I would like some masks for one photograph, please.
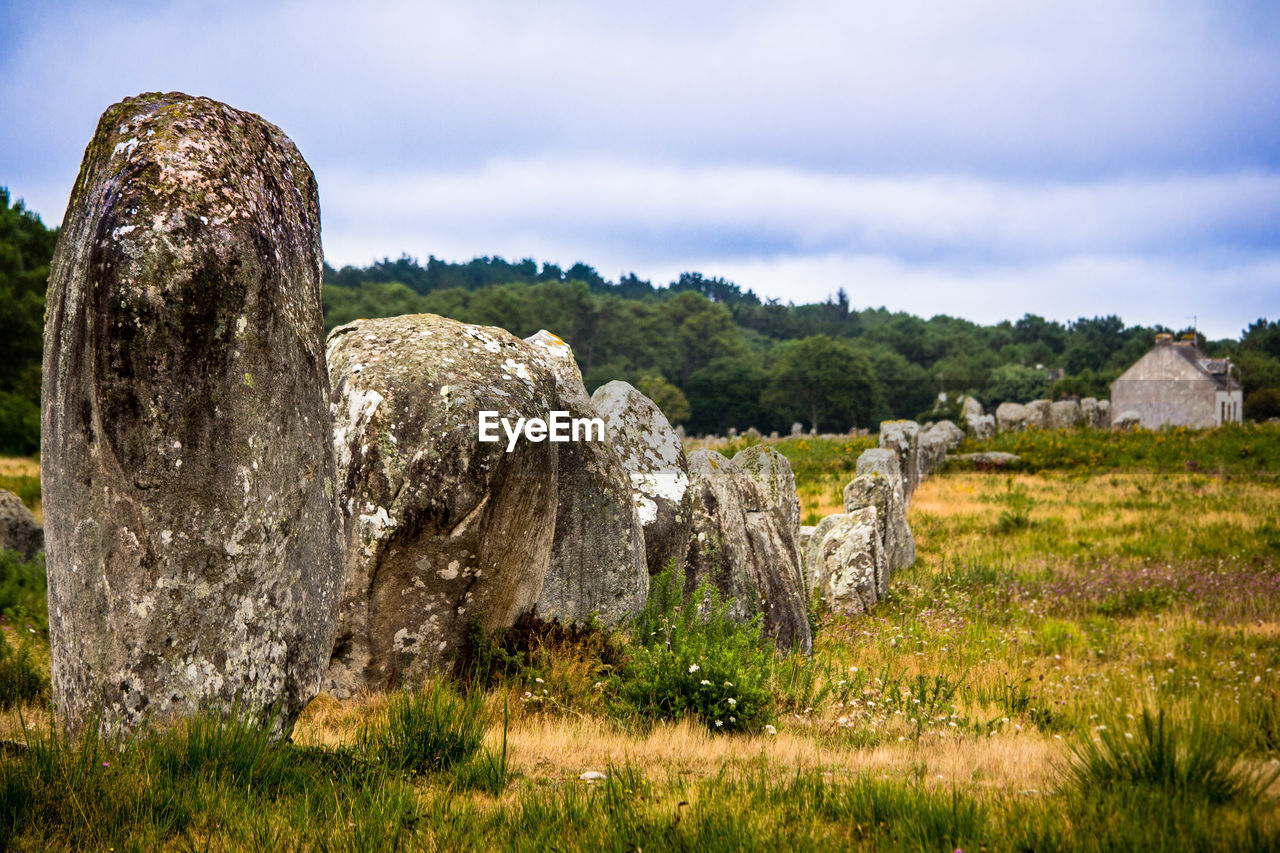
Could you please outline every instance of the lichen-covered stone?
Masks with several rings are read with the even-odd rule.
[[[0,489],[0,550],[12,550],[21,555],[24,560],[30,560],[44,548],[43,530],[30,511],[18,496],[4,489]]]
[[[614,625],[643,608],[649,588],[643,531],[631,494],[630,477],[611,441],[574,441],[558,444],[557,509],[552,554],[536,610],[541,618],[579,624],[594,616],[604,625]],[[566,411],[575,419],[599,417],[586,391],[570,345],[544,329],[524,341],[543,357],[556,379],[556,409]]]
[[[626,382],[612,381],[597,389],[590,399],[596,411],[605,421],[608,437],[618,452],[631,480],[632,494],[644,532],[646,563],[650,575],[658,575],[669,566],[683,564],[688,545],[690,525],[689,469],[682,443],[666,418],[654,403]]]
[[[915,421],[905,420],[881,422],[878,443],[879,448],[892,450],[897,455],[904,499],[909,503],[911,498],[921,479],[918,456],[919,450],[919,426]]]
[[[996,432],[996,419],[994,415],[986,414],[966,418],[966,429],[969,436],[979,440],[985,440],[993,438]]]
[[[975,398],[965,394],[960,400],[961,415],[967,421],[984,415],[984,409],[981,403]]]
[[[1034,400],[1026,404],[1026,428],[1044,430],[1052,428],[1052,403],[1047,400]]]
[[[768,497],[775,514],[775,523],[780,534],[792,543],[798,583],[802,591],[808,589],[804,582],[802,550],[800,543],[800,523],[801,513],[794,475],[788,459],[772,447],[765,445],[753,445],[737,453],[731,460],[732,464],[752,478]]]
[[[948,438],[945,432],[935,431],[932,427],[921,432],[918,441],[917,461],[918,475],[922,481],[927,478],[944,464],[948,447]]]
[[[933,425],[930,429],[930,432],[938,433],[943,439],[945,446],[948,451],[956,449],[963,443],[965,436],[964,431],[952,421],[948,420],[942,420]]]
[[[1068,429],[1073,428],[1081,423],[1083,419],[1082,409],[1080,403],[1074,400],[1064,400],[1051,403],[1050,407],[1049,420],[1052,429]]]
[[[288,732],[304,704],[318,691],[333,634],[341,577],[322,323],[320,218],[315,178],[292,142],[275,125],[220,103],[178,94],[146,94],[109,107],[84,155],[52,264],[45,335],[42,437],[43,506],[46,525],[52,679],[55,704],[73,729],[97,719],[109,733],[214,709],[270,716],[277,732]]]
[[[385,688],[419,680],[455,657],[473,621],[486,631],[508,626],[537,604],[551,555],[557,498],[557,444],[518,439],[510,453],[501,427],[498,442],[480,442],[479,413],[488,410],[510,419],[547,416],[557,398],[555,379],[541,355],[503,329],[470,325],[434,315],[424,314],[352,322],[330,332],[328,350],[343,525],[346,584],[329,673],[330,688],[339,698],[365,688]]]
[[[889,449],[871,449],[863,452],[858,459],[855,478],[846,486],[843,495],[846,514],[851,514],[869,505],[877,508],[877,522],[886,563],[890,572],[911,565],[915,559],[915,542],[906,517],[907,504],[897,454]],[[881,593],[887,592],[887,585]]]
[[[1021,431],[1031,427],[1029,421],[1031,414],[1023,404],[1011,402],[1003,402],[997,407],[995,415],[997,425],[999,432]]]
[[[880,534],[877,508],[868,505],[851,513],[828,516],[830,520],[822,530],[822,536],[811,544],[815,571],[815,589],[836,614],[855,614],[868,611],[888,590],[888,572]]]
[[[774,640],[778,651],[811,651],[812,641],[803,586],[800,582],[796,542],[779,529],[777,508],[755,480],[716,451],[698,450],[689,456],[693,523],[685,570],[685,595],[692,595],[703,582],[709,582],[725,599],[732,599],[729,616],[742,620],[761,613],[764,633]]]

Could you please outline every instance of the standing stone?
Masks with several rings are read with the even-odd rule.
[[[879,534],[878,512],[874,506],[868,506],[850,513],[830,516],[831,522],[824,531],[821,539],[810,547],[814,557],[816,590],[834,612],[842,614],[866,613],[888,590],[888,572]]]
[[[1025,406],[1027,414],[1026,423],[1026,428],[1045,430],[1052,428],[1052,403],[1048,400],[1033,400]]]
[[[800,543],[800,524],[801,512],[794,475],[788,459],[772,447],[765,445],[755,445],[739,452],[731,459],[731,464],[752,478],[770,501],[770,507],[774,514],[777,529],[784,539],[791,542],[798,589],[804,591],[808,589],[804,581],[802,553]]]
[[[919,426],[914,420],[884,421],[880,424],[879,448],[891,450],[897,455],[904,497],[908,504],[921,479],[919,465]]]
[[[322,321],[320,220],[316,183],[306,163],[284,132],[260,118],[207,99],[153,92],[109,107],[85,153],[52,264],[45,335],[42,436],[43,505],[46,524],[52,678],[55,704],[73,730],[96,720],[105,733],[214,710],[262,716],[282,735],[319,689],[334,629],[341,575]]]
[[[1137,429],[1141,426],[1141,416],[1137,411],[1131,410],[1127,410],[1118,414],[1113,420],[1111,425],[1114,430],[1119,431],[1127,431]]]
[[[949,420],[942,420],[931,427],[930,432],[937,433],[941,438],[946,450],[950,451],[959,447],[963,442],[966,434],[953,422]]]
[[[1025,405],[1012,402],[1003,402],[997,407],[995,415],[999,432],[1021,431],[1028,428],[1030,415]]]
[[[798,421],[792,423],[790,430],[790,435],[794,437],[799,436],[803,434],[803,425]]]
[[[1081,414],[1084,425],[1090,428],[1098,428],[1099,424],[1099,420],[1098,399],[1091,397],[1080,399]]]
[[[835,524],[847,516],[843,512],[823,517],[815,527],[801,529],[808,530],[807,534],[802,533],[802,539],[804,570],[804,574],[807,590],[812,591],[817,589],[817,573],[822,560],[821,553],[818,549],[827,534]]]
[[[28,561],[44,548],[43,530],[31,512],[17,495],[4,489],[0,489],[0,550],[10,550],[15,551]]]
[[[1107,399],[1100,399],[1098,402],[1098,427],[1105,429],[1110,427],[1112,422],[1111,401]]]
[[[1050,424],[1053,429],[1067,429],[1074,428],[1082,422],[1083,418],[1082,407],[1076,400],[1064,400],[1052,403],[1050,410]]]
[[[685,595],[690,597],[705,580],[730,602],[729,617],[744,620],[760,613],[764,631],[781,653],[795,649],[806,654],[811,651],[812,641],[803,586],[799,583],[796,542],[778,529],[776,508],[754,479],[715,451],[697,450],[689,458],[693,524],[685,568]]]
[[[557,444],[518,437],[510,450],[504,429],[497,427],[498,441],[480,441],[480,412],[491,411],[515,424],[518,418],[546,418],[557,398],[556,380],[539,352],[502,329],[470,325],[429,314],[356,321],[331,331],[328,348],[337,459],[345,533],[346,587],[329,672],[330,689],[340,698],[361,689],[391,687],[420,680],[455,656],[473,622],[487,632],[509,625],[537,604],[551,557],[557,502]]]
[[[984,415],[984,410],[982,404],[974,397],[967,395],[960,399],[961,415],[967,422]]]
[[[683,447],[666,418],[654,403],[630,385],[621,381],[612,381],[598,388],[590,399],[597,412],[605,421],[607,436],[617,450],[630,477],[632,494],[644,532],[647,568],[651,576],[659,574],[672,564],[678,567],[683,564],[688,547],[690,524],[689,468]]]
[[[877,523],[889,572],[910,565],[915,561],[915,542],[906,517],[907,503],[903,481],[896,453],[886,449],[865,450],[858,459],[855,478],[846,487],[843,494],[846,513],[852,513],[870,505],[877,508]]]
[[[557,508],[552,554],[535,612],[543,619],[579,624],[594,616],[607,626],[615,625],[644,607],[649,587],[643,532],[637,508],[632,500],[629,475],[611,442],[586,440],[558,443]],[[598,419],[569,344],[544,329],[524,341],[542,355],[556,382],[556,409],[566,411],[572,419]]]
[[[987,440],[993,438],[996,432],[996,416],[985,414],[966,419],[966,428],[969,436],[978,440]]]
[[[918,445],[918,475],[922,481],[928,478],[934,471],[939,469],[945,462],[949,439],[945,430],[940,431],[931,427],[920,434]]]

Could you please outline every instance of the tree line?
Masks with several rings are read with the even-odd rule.
[[[1107,397],[1109,383],[1150,348],[1156,332],[1183,332],[1162,327],[1127,326],[1116,316],[1084,318],[1065,324],[1032,315],[987,326],[942,314],[927,319],[882,308],[855,309],[844,289],[823,302],[797,305],[763,298],[725,279],[689,272],[662,287],[630,274],[611,282],[584,262],[569,266],[486,257],[460,263],[403,256],[362,267],[324,268],[323,296],[326,330],[353,319],[423,312],[504,328],[523,338],[545,327],[572,345],[589,390],[615,378],[629,381],[655,400],[671,418],[692,433],[725,432],[730,428],[786,432],[794,421],[821,431],[841,432],[892,417],[940,417],[956,413],[937,404],[939,392],[972,394],[986,405],[1068,395]],[[57,233],[0,188],[0,453],[33,453],[38,450],[41,361],[45,288]],[[1199,341],[1208,354],[1236,361],[1245,387],[1247,418],[1280,417],[1280,320],[1258,319],[1237,340]]]

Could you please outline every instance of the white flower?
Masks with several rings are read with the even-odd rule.
[[[543,679],[539,677],[535,677],[535,682],[539,684],[543,684],[545,683]]]
[[[696,663],[689,665],[688,672],[692,674],[698,671],[700,668]]]
[[[724,683],[724,687],[731,688],[734,686],[732,682],[726,681]]]
[[[715,721],[715,725],[718,729],[719,728],[723,726],[723,721],[718,719]]]
[[[729,720],[730,720],[731,723],[736,723],[736,717],[730,716]]]
[[[777,734],[777,730],[774,726],[770,724],[766,724],[767,725],[764,727],[765,733],[772,736]]]
[[[727,700],[728,705],[731,707],[735,707],[737,703],[736,699],[730,696]]]
[[[708,680],[704,679],[699,683],[703,686],[711,686],[711,682]]]

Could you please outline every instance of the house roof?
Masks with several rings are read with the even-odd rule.
[[[1241,386],[1230,372],[1231,364],[1230,359],[1211,359],[1204,355],[1192,342],[1177,342],[1172,344],[1172,350],[1215,381],[1220,390],[1238,390]]]
[[[1219,391],[1237,390],[1242,387],[1231,371],[1230,359],[1213,359],[1206,356],[1190,341],[1174,342],[1166,339],[1158,341],[1157,345],[1126,371],[1117,381],[1180,379],[1184,380],[1199,377],[1213,382]],[[1182,363],[1181,369],[1175,366]]]

